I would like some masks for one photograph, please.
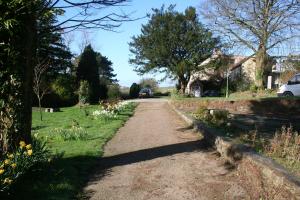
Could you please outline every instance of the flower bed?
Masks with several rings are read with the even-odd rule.
[[[128,107],[129,103],[130,102],[122,101],[120,102],[104,103],[100,103],[99,109],[94,111],[94,112],[91,114],[97,118],[112,119],[117,117],[117,114],[121,112]]]
[[[0,162],[0,191],[6,193],[8,192],[12,184],[18,180],[21,176],[30,171],[34,166],[37,171],[37,164],[48,162],[51,160],[50,155],[44,144],[35,140],[34,140],[32,144],[26,144],[24,141],[20,141],[19,145],[14,152],[4,154]]]

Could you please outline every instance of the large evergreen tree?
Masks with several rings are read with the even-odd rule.
[[[122,22],[128,20],[128,16],[123,14],[111,13],[96,12],[95,10],[101,11],[105,8],[113,6],[119,6],[128,0],[108,0],[94,1],[84,0],[80,1],[70,0],[11,0],[0,1],[0,139],[0,150],[7,151],[12,150],[20,140],[25,140],[26,144],[31,142],[32,95],[33,91],[33,69],[36,64],[39,32],[71,31],[81,28],[89,29],[94,28],[99,28],[109,30],[120,26]],[[40,17],[52,14],[59,10],[73,14],[66,14],[62,21],[51,25],[45,30],[39,29]]]
[[[37,22],[37,27],[38,31],[37,36],[37,58],[39,62],[45,62],[49,63],[48,75],[50,75],[50,78],[55,78],[59,74],[70,72],[72,65],[71,60],[72,54],[68,48],[65,44],[60,31],[50,31],[53,24],[57,23],[56,15],[59,15],[63,13],[62,9],[57,9],[45,15],[40,16]]]
[[[86,46],[83,52],[80,56],[80,58],[76,73],[76,77],[78,82],[85,80],[88,82],[90,89],[90,93],[89,100],[88,98],[89,103],[94,103],[98,102],[100,96],[99,91],[99,82],[100,84],[99,76],[99,72],[98,63],[96,57],[96,53],[91,46],[92,45],[87,45],[89,46]]]
[[[115,78],[116,76],[117,75],[113,73],[114,69],[113,70],[112,65],[113,63],[106,57],[101,55],[101,53],[97,53],[97,60],[99,67],[99,72],[100,80],[109,84],[114,83],[118,82],[117,81]]]
[[[147,24],[142,26],[141,34],[137,37],[133,37],[130,43],[130,50],[134,57],[130,59],[130,63],[134,65],[137,72],[141,74],[152,72],[162,72],[166,73],[168,77],[177,79],[182,92],[184,93],[192,71],[199,68],[199,64],[211,55],[214,49],[218,43],[218,39],[214,38],[209,30],[205,29],[198,19],[195,8],[191,7],[187,8],[184,13],[180,13],[174,10],[174,5],[169,6],[166,10],[163,6],[161,9],[153,9],[153,14],[149,15],[150,19]]]

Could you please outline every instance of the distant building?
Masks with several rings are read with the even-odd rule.
[[[199,65],[200,67],[207,65],[212,62],[218,59],[222,56],[227,62],[226,66],[222,66],[220,70],[215,70],[212,68],[208,68],[204,70],[200,71],[195,71],[190,78],[188,83],[186,92],[191,95],[198,97],[202,95],[205,90],[209,89],[213,85],[218,85],[218,81],[222,79],[226,78],[227,71],[229,71],[230,77],[229,75],[230,80],[234,80],[243,75],[247,79],[252,82],[255,80],[255,71],[256,65],[255,58],[250,58],[243,56],[226,56],[219,52],[215,52],[211,57],[207,59]],[[218,78],[215,77],[220,77]]]

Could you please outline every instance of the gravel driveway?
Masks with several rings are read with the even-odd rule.
[[[85,197],[96,200],[150,200],[155,199],[170,200],[205,199],[209,200],[214,199],[249,199],[247,192],[242,186],[235,170],[226,168],[222,161],[215,155],[213,150],[207,148],[203,140],[178,117],[170,108],[167,102],[163,100],[142,100],[137,108],[134,116],[120,129],[115,137],[106,145],[104,157],[100,162],[98,172],[92,177],[87,185],[84,189]]]

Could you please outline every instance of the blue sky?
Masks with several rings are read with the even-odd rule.
[[[143,77],[139,76],[133,71],[133,67],[128,62],[130,53],[128,44],[131,40],[132,36],[140,34],[141,26],[142,24],[146,24],[148,20],[147,18],[136,21],[130,22],[126,22],[119,28],[116,30],[120,33],[109,32],[101,30],[96,30],[92,32],[89,31],[88,35],[94,49],[97,51],[101,52],[101,54],[108,57],[113,63],[113,67],[118,78],[120,86],[130,86],[134,82],[138,82],[142,78],[146,78],[148,77],[155,78],[158,80],[162,78],[162,76],[153,74],[145,75]],[[127,13],[136,12],[131,16],[136,18],[145,16],[147,13],[151,12],[151,8],[160,8],[164,4],[167,6],[171,4],[176,4],[176,9],[179,11],[183,11],[189,6],[199,7],[201,0],[131,0],[129,7],[123,7],[122,10]],[[73,32],[74,40],[71,45],[71,51],[75,53],[79,53],[80,52],[78,47],[81,40],[81,32]],[[172,81],[168,80],[159,84],[162,86],[170,86],[175,84]]]

